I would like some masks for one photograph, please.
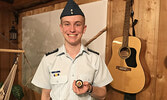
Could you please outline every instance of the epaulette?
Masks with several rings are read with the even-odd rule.
[[[46,57],[47,56],[54,53],[58,52],[59,49],[57,47],[57,49],[51,52],[46,53]]]
[[[89,51],[98,55],[99,55],[99,53],[88,48],[88,52]]]

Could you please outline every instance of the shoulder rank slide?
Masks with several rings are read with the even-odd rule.
[[[47,56],[54,53],[58,52],[58,47],[57,49],[51,52],[46,53],[46,57]]]

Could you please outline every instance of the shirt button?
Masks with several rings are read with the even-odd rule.
[[[74,77],[74,74],[72,74],[72,77]]]

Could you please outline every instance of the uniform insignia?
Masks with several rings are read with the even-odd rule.
[[[58,52],[58,47],[57,49],[51,52],[46,53],[46,57],[47,56],[54,53]]]
[[[73,13],[73,9],[71,9],[71,16]]]
[[[98,55],[99,55],[99,53],[88,48],[88,52],[89,51]]]
[[[54,77],[56,77],[60,75],[60,71],[53,71],[51,72]]]

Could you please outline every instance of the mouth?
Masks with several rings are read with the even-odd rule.
[[[68,36],[73,37],[77,36],[79,34],[67,34]]]

